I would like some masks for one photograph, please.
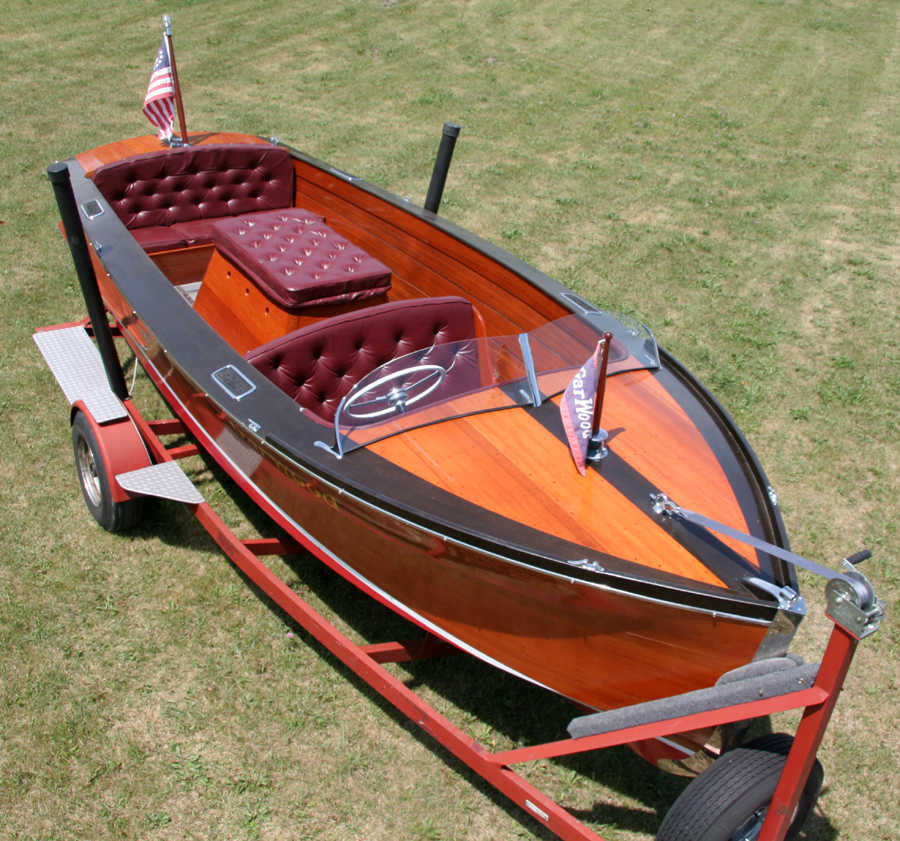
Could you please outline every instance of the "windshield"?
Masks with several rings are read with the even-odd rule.
[[[522,406],[535,406],[565,390],[575,373],[594,353],[598,343],[607,331],[614,334],[610,346],[608,375],[660,366],[657,345],[648,328],[626,315],[603,310],[563,317],[524,334],[473,339],[440,344],[393,359],[361,379],[342,400],[335,415],[335,448],[320,444],[339,456],[372,442],[417,427],[474,414]]]

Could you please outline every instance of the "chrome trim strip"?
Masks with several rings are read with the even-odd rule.
[[[356,176],[334,167],[329,167],[330,172],[348,182],[359,182],[363,180],[360,177]]]
[[[569,292],[563,292],[561,297],[565,299],[571,304],[578,308],[583,314],[589,314],[602,312],[599,308],[575,293]]]

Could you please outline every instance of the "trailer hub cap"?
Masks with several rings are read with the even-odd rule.
[[[81,484],[95,507],[100,507],[101,501],[101,489],[94,455],[84,437],[78,440],[78,471]]]

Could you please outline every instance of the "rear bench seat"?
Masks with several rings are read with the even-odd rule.
[[[284,148],[251,144],[221,144],[169,149],[134,156],[100,167],[92,176],[96,186],[147,254],[187,247],[212,244],[212,224],[221,219],[292,207],[294,202],[294,169],[289,151]]]
[[[474,339],[483,329],[480,316],[469,301],[456,297],[441,297],[391,302],[327,319],[274,340],[244,354],[250,363],[316,418],[326,423],[333,423],[335,412],[342,399],[362,378],[390,360],[416,351],[437,348],[451,342]],[[424,354],[418,364],[438,363],[447,370],[445,380],[428,402],[479,387],[480,373],[474,342],[470,354],[464,349],[448,358],[437,351]]]

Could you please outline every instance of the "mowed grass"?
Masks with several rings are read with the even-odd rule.
[[[64,400],[30,339],[34,327],[83,317],[84,311],[44,170],[49,163],[103,143],[149,131],[139,108],[161,35],[160,15],[171,12],[189,127],[269,134],[421,204],[444,120],[463,125],[441,213],[533,263],[601,305],[635,314],[709,386],[744,428],[778,491],[795,550],[829,566],[866,545],[875,552],[865,569],[892,611],[898,591],[898,480],[900,197],[900,7],[892,0],[723,0],[717,4],[471,0],[267,4],[253,0],[91,4],[16,3],[2,2],[0,167],[0,839],[545,839],[547,833],[408,723],[248,587],[183,509],[158,502],[134,534],[109,536],[90,520],[75,481]],[[808,841],[879,841],[900,836],[897,782],[898,624],[891,612],[880,633],[862,644],[820,753],[827,777],[819,808],[803,834]],[[572,712],[566,704],[478,664],[454,657],[394,671],[488,746],[560,737]],[[623,750],[528,768],[528,777],[612,841],[649,840],[685,781],[667,777]],[[377,641],[410,635],[410,629],[307,557],[277,568],[353,638]],[[186,466],[229,523],[248,533],[272,534],[272,527],[209,465],[195,458]],[[802,576],[810,612],[794,650],[817,658],[828,635],[820,581]],[[136,401],[150,413],[164,412],[147,381],[138,377]],[[797,717],[785,715],[770,726],[791,729]]]

